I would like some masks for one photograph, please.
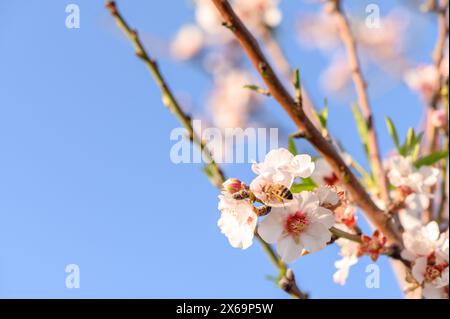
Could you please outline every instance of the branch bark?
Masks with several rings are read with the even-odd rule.
[[[436,0],[430,9],[436,13],[438,25],[438,34],[432,55],[434,66],[439,74],[439,84],[437,89],[430,98],[426,118],[426,150],[427,154],[431,154],[437,150],[439,146],[439,129],[435,127],[432,118],[433,112],[438,109],[439,103],[442,99],[441,91],[448,80],[442,76],[441,67],[444,57],[447,39],[449,32],[448,16],[447,15],[449,3],[448,0],[444,0],[440,1]],[[424,222],[428,222],[432,220],[434,211],[435,202],[432,197],[428,208],[424,213]],[[430,190],[433,194],[436,190],[436,187],[432,187]]]
[[[233,10],[228,1],[224,0],[210,0],[215,4],[223,19],[225,24],[234,34],[264,81],[269,91],[294,122],[300,131],[304,133],[309,142],[317,149],[330,165],[336,175],[346,186],[356,204],[365,212],[369,219],[388,239],[391,243],[401,243],[401,239],[391,225],[387,214],[378,208],[359,181],[337,152],[333,145],[326,140],[306,115],[303,109],[289,93],[275,73],[262,51],[257,41],[245,26]]]

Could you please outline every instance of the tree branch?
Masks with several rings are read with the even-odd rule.
[[[106,6],[116,21],[118,25],[130,40],[135,48],[136,54],[146,65],[150,71],[154,79],[161,91],[163,102],[178,119],[188,132],[192,142],[198,146],[209,162],[214,174],[212,181],[215,186],[220,188],[225,180],[225,176],[218,164],[214,160],[207,146],[195,133],[191,122],[191,118],[186,114],[183,111],[171,90],[160,71],[155,60],[150,57],[139,38],[137,31],[129,27],[129,26],[118,10],[115,1],[107,1]],[[284,287],[280,284],[280,287],[292,296],[299,299],[303,299],[307,298],[307,294],[301,292],[296,283],[292,271],[288,269],[286,264],[278,257],[272,247],[264,241],[256,234],[255,236],[263,247],[280,272],[280,275],[287,278],[288,271],[290,272],[289,281],[291,285]]]
[[[444,57],[446,44],[449,32],[449,29],[447,13],[449,4],[448,0],[436,1],[430,10],[436,12],[438,23],[438,34],[432,56],[435,68],[439,75],[439,84],[436,90],[430,98],[426,117],[426,152],[430,154],[436,151],[439,146],[439,128],[435,127],[432,118],[433,112],[438,109],[439,103],[442,99],[441,91],[448,80],[442,76],[441,67]],[[435,203],[431,198],[429,206],[424,213],[424,221],[428,222],[433,219],[433,215]],[[434,193],[437,187],[431,187],[430,191]]]
[[[224,0],[211,0],[215,5],[220,13],[225,23],[234,34],[261,76],[270,92],[294,122],[300,131],[304,132],[310,143],[317,149],[330,165],[336,175],[346,186],[355,202],[366,214],[371,222],[393,243],[400,243],[401,240],[390,224],[388,215],[378,208],[359,181],[338,153],[332,144],[329,143],[316,128],[304,111],[295,101],[283,85],[266,58],[256,40],[248,30],[233,10],[228,1]]]
[[[352,73],[352,77],[358,97],[358,105],[364,115],[366,124],[368,129],[368,147],[369,159],[372,166],[373,173],[378,183],[381,197],[388,206],[390,202],[389,190],[386,175],[383,168],[377,134],[375,128],[374,120],[369,100],[367,89],[367,84],[363,75],[360,61],[358,55],[356,43],[350,28],[349,22],[342,9],[340,0],[330,0],[330,4],[333,4],[332,13],[334,14],[341,39],[347,51],[348,61]]]

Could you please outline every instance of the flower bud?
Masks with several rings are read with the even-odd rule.
[[[376,230],[371,237],[364,235],[361,236],[362,242],[358,252],[358,256],[367,255],[375,262],[378,258],[380,254],[382,254],[385,249],[385,246],[387,241],[386,237],[377,230]]]
[[[228,178],[223,184],[223,190],[231,194],[234,194],[240,191],[244,188],[244,184],[239,180],[235,178]]]
[[[433,125],[434,126],[438,128],[445,128],[448,124],[448,119],[445,110],[440,109],[432,112],[431,117],[431,122]]]

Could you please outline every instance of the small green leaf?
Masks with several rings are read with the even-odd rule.
[[[356,106],[356,105],[352,107],[352,109],[360,138],[365,150],[365,151],[367,155],[369,150],[368,147],[368,128],[365,120],[358,106]]]
[[[418,135],[417,136],[413,128],[409,128],[404,144],[400,147],[399,152],[401,155],[406,156],[411,156],[414,158],[413,159],[417,157],[421,141],[423,137],[423,133],[422,132]]]
[[[407,145],[407,149],[410,150],[415,140],[415,133],[413,128],[409,128],[407,133],[406,140],[405,144]]]
[[[297,155],[298,155],[298,151],[295,144],[293,136],[289,136],[288,141],[288,149],[294,156]]]
[[[268,96],[270,96],[270,92],[269,91],[262,88],[256,85],[249,84],[251,85],[244,85],[243,88],[251,90],[257,93],[262,94]]]
[[[422,167],[423,166],[428,166],[432,165],[441,160],[447,158],[449,154],[449,150],[445,150],[443,151],[439,151],[426,156],[422,157],[416,161],[415,161],[414,165],[418,168]]]
[[[299,69],[295,69],[294,72],[294,86],[296,90],[299,90],[301,88],[300,77],[300,73]]]
[[[325,129],[327,128],[327,126],[329,111],[328,102],[326,98],[325,103],[325,105],[319,115],[318,113],[318,118],[322,127]]]
[[[400,143],[397,131],[395,126],[392,120],[388,117],[386,117],[386,124],[390,135],[398,151],[399,149],[400,151]]]
[[[317,184],[310,178],[304,178],[306,179],[302,179],[302,182],[293,184],[290,189],[292,193],[299,193],[303,191],[312,191],[317,188]]]

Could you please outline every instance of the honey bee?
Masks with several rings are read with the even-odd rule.
[[[233,199],[238,200],[242,200],[247,199],[251,197],[251,195],[249,191],[245,189],[243,189],[237,192],[232,195]]]
[[[268,201],[272,202],[276,201],[282,203],[286,200],[291,200],[293,199],[293,195],[291,191],[285,186],[280,184],[268,184],[263,187],[263,192],[267,195],[268,199]]]

